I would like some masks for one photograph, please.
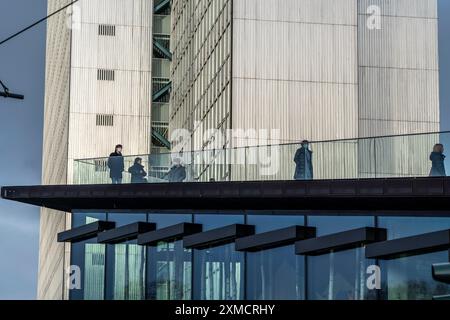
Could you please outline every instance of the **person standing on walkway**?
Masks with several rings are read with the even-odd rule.
[[[436,144],[433,149],[433,151],[430,156],[430,160],[432,163],[432,167],[430,173],[430,177],[441,177],[446,176],[446,171],[444,162],[446,157],[444,154],[444,148],[443,144]]]
[[[309,141],[305,140],[301,142],[301,147],[297,151],[295,155],[294,160],[296,167],[294,177],[295,180],[313,180],[313,171],[312,156],[312,152],[309,148]]]
[[[123,149],[122,145],[117,145],[114,152],[110,154],[109,158],[108,159],[108,167],[110,170],[110,177],[113,185],[114,184],[120,184],[122,183],[124,168],[124,159],[122,155],[122,149]]]

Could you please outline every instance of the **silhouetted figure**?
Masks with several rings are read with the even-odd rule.
[[[124,167],[124,159],[122,155],[122,149],[123,149],[122,145],[117,145],[114,152],[110,154],[108,161],[108,167],[110,170],[110,177],[112,181],[112,184],[120,184],[122,183]]]
[[[174,164],[171,168],[168,174],[168,178],[169,182],[183,182],[186,178],[186,171],[185,167],[181,164],[181,160],[177,158],[178,159],[174,159]]]
[[[142,164],[142,158],[136,158],[133,165],[128,169],[128,171],[131,175],[131,183],[136,184],[142,183],[146,183],[148,181],[144,178],[147,176],[146,170],[145,172],[144,167]]]
[[[430,160],[432,161],[432,166],[430,174],[430,177],[439,177],[446,176],[445,164],[444,163],[446,156],[442,153],[444,153],[444,146],[441,144],[436,144],[433,149],[433,151],[430,156]]]
[[[294,160],[296,167],[294,177],[295,180],[312,180],[313,178],[312,152],[309,148],[309,141],[305,140],[301,142],[301,147],[297,151],[295,155]]]

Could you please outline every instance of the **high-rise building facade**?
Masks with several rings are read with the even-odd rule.
[[[59,15],[48,22],[43,184],[71,184],[73,179],[74,160],[107,156],[118,142],[123,144],[127,155],[164,153],[171,148],[170,134],[180,128],[192,132],[190,150],[251,146],[260,143],[257,139],[227,137],[219,147],[212,130],[279,130],[279,136],[268,142],[277,144],[305,140],[316,141],[439,131],[439,78],[437,24],[437,0],[154,0],[82,0],[70,9],[71,15]],[[372,145],[360,140],[346,141],[339,144],[321,144],[320,150],[315,150],[314,166],[319,173],[318,178],[335,178],[344,172],[347,177],[370,176],[374,169],[389,175],[391,165],[405,162],[405,154],[427,154],[435,138],[426,136],[430,142],[417,144],[423,149],[416,153],[414,142],[391,139],[388,144]],[[39,299],[69,298],[63,282],[65,269],[70,263],[70,246],[56,243],[56,234],[73,226],[70,213],[64,216],[43,208],[41,218]],[[205,167],[199,180],[226,180],[232,176],[243,179],[239,170],[233,170],[226,165]],[[417,169],[428,170],[428,159],[406,159],[416,164],[395,168],[396,175],[413,176]],[[282,154],[282,170],[271,179],[291,179],[294,149]],[[372,168],[366,158],[380,152],[386,153],[386,163]],[[71,0],[49,0],[48,12],[53,12]],[[158,157],[152,164],[154,170],[167,171],[167,164]],[[106,163],[96,159],[95,170],[103,170]],[[256,170],[244,178],[250,180],[260,173]],[[98,248],[94,245],[89,249],[94,257]],[[333,164],[347,162],[344,168]]]
[[[199,1],[174,0],[173,5],[173,23],[172,38],[173,62],[172,72],[173,82],[170,122],[171,132],[184,127],[192,132],[191,150],[201,150],[217,148],[212,130],[279,130],[279,136],[268,141],[273,144],[307,140],[316,141],[440,131],[437,0],[368,1],[364,0],[243,0]],[[373,170],[367,165],[367,153],[384,152],[393,164],[416,147],[399,141],[387,146],[373,146],[357,141],[340,146],[340,150],[324,148],[316,151],[329,157],[315,157],[315,167],[331,168],[333,163],[352,158],[346,170],[353,172],[352,177],[369,176]],[[233,139],[228,136],[223,146],[234,147],[258,145],[261,141],[251,138]],[[206,179],[240,175],[240,172],[210,172]],[[335,178],[343,173],[320,170],[323,174],[320,178]],[[279,178],[289,178],[292,167],[280,172]],[[413,164],[422,171],[428,161]],[[292,163],[290,155],[281,162]],[[406,168],[402,173],[407,176],[411,173]],[[394,172],[389,166],[383,171]]]
[[[159,147],[156,142],[152,142],[152,132],[160,130],[163,136],[168,127],[167,120],[168,105],[162,102],[167,94],[161,94],[155,101],[155,110],[152,109],[155,88],[161,80],[169,82],[170,63],[158,53],[170,44],[161,41],[170,41],[170,15],[163,1],[156,1],[155,13],[153,0],[84,0],[76,3],[66,11],[49,20],[47,35],[46,88],[43,163],[43,184],[69,184],[73,182],[74,159],[108,156],[117,144],[123,144],[126,154],[147,154]],[[71,225],[70,216],[62,217],[47,209],[42,209],[41,220],[40,259],[38,297],[43,299],[64,297],[63,278],[63,267],[70,250],[54,242],[57,232]],[[48,0],[48,12],[51,13],[71,2],[70,0]],[[98,162],[97,167],[101,170],[107,164]],[[155,76],[151,71],[155,66]]]

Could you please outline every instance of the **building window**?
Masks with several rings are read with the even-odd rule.
[[[448,261],[449,255],[449,251],[442,251],[421,255],[380,261],[380,266],[382,273],[382,283],[381,298],[387,300],[428,300],[435,296],[450,294],[450,286],[436,281],[432,277],[431,266],[435,263],[443,263]],[[388,239],[390,240],[449,229],[450,227],[450,219],[446,217],[379,217],[379,227],[388,229]]]
[[[148,247],[147,256],[147,299],[152,300],[190,300],[192,296],[192,251],[184,248],[182,240],[172,242],[161,242],[155,247]],[[149,217],[149,221],[156,223],[160,229],[180,223],[190,223],[192,220],[192,216],[188,214],[183,215],[151,214]]]
[[[376,299],[376,291],[373,290],[369,291],[366,285],[366,270],[369,265],[374,265],[376,261],[365,259],[364,246],[359,248],[343,251],[333,252],[317,256],[310,256],[306,258],[307,262],[307,296],[308,300],[363,300]],[[320,217],[316,216],[314,217],[308,217],[308,225],[317,228],[317,236],[321,236],[346,231],[363,227],[374,227],[374,217],[350,217],[340,216],[332,217],[326,216]]]
[[[97,114],[96,117],[96,125],[99,126],[114,126],[114,117],[113,115],[105,114]],[[97,170],[97,165],[96,168]]]
[[[104,297],[105,258],[105,245],[99,244],[96,243],[96,239],[92,239],[72,244],[71,249],[71,265],[78,266],[81,270],[81,288],[70,290],[69,296],[71,300],[102,300]],[[106,220],[106,214],[102,213],[75,213],[72,217],[72,227],[74,228],[89,224],[99,220]]]
[[[116,27],[113,25],[105,25],[101,24],[103,25],[99,25],[98,30],[98,34],[101,36],[115,36],[116,34]]]
[[[145,299],[146,250],[145,247],[137,245],[137,241],[134,240],[117,244],[106,244],[106,300],[141,300]],[[108,214],[108,220],[116,222],[116,228],[137,222],[147,222],[147,214]]]
[[[295,250],[294,245],[289,245],[282,247],[273,249],[247,253],[247,273],[246,277],[247,295],[246,299],[251,300],[305,300],[305,258],[294,254]],[[256,233],[262,233],[297,225],[304,225],[304,216],[299,215],[287,216],[275,216],[271,215],[261,216],[257,216],[249,215],[247,223],[251,225],[255,225]]]
[[[194,250],[194,300],[240,300],[244,299],[244,277],[245,257],[244,253],[235,251],[234,246],[234,242],[226,245],[200,250]],[[237,223],[244,223],[244,216],[211,216],[207,215],[203,216],[199,215],[195,217],[195,222],[203,225],[203,230],[205,231]]]
[[[97,80],[102,81],[115,81],[115,71],[113,70],[102,69],[98,69],[97,72]]]

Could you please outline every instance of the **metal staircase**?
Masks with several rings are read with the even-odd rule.
[[[153,49],[159,53],[160,55],[169,60],[172,61],[172,53],[162,44],[155,38],[153,38]]]

